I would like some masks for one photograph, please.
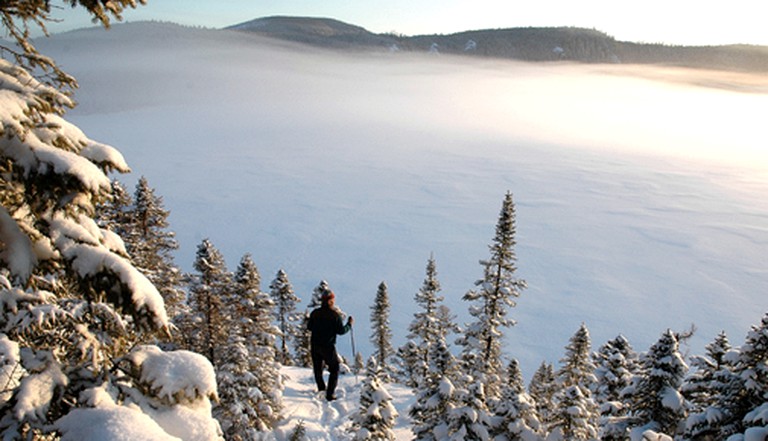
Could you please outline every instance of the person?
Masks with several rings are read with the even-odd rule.
[[[310,345],[314,377],[319,391],[325,391],[327,401],[336,400],[335,391],[337,385],[340,366],[335,346],[337,335],[343,335],[350,331],[354,321],[351,315],[344,325],[341,315],[335,308],[335,294],[330,291],[323,294],[321,298],[321,306],[310,313],[308,324],[308,329],[311,333]],[[327,386],[323,378],[323,367],[328,366],[329,376]]]

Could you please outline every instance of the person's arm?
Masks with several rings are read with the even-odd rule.
[[[340,315],[339,314],[337,321],[337,334],[341,335],[345,334],[350,331],[354,320],[351,316],[348,319],[346,324],[343,324],[342,320]]]

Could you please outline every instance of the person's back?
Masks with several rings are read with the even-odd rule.
[[[341,315],[334,309],[328,306],[326,302],[321,307],[313,310],[310,316],[308,328],[311,332],[311,345],[332,346],[336,344],[336,335],[345,333]]]
[[[334,308],[335,302],[335,296],[332,291],[322,296],[321,307],[311,311],[307,326],[311,334],[311,354],[314,376],[319,391],[326,391],[326,398],[330,401],[335,399],[335,389],[337,384],[339,371],[339,362],[335,347],[336,335],[344,334],[350,330],[353,322],[353,317],[349,317],[347,324],[343,324],[341,316]],[[329,376],[327,388],[322,376],[324,364],[328,366]]]

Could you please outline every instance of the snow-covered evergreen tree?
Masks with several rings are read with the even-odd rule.
[[[726,365],[725,356],[732,348],[724,331],[717,335],[714,341],[705,346],[706,354],[694,356],[690,358],[691,373],[686,377],[682,386],[681,391],[690,405],[691,412],[699,412],[711,405],[714,401],[714,392],[713,387],[717,373]]]
[[[356,375],[363,371],[365,367],[365,363],[364,363],[362,354],[359,351],[355,353],[352,369],[352,372]]]
[[[424,378],[428,365],[428,359],[426,362],[422,357],[422,353],[415,341],[409,340],[402,346],[398,348],[396,357],[397,361],[397,377],[401,383],[409,387],[416,389]]]
[[[300,318],[296,311],[300,300],[294,293],[293,288],[285,271],[280,269],[271,283],[269,287],[272,298],[275,304],[274,314],[280,330],[280,344],[278,350],[278,361],[285,366],[293,365],[293,361],[288,348],[288,342],[295,338],[297,331],[297,327],[296,323]]]
[[[679,336],[668,329],[641,359],[642,367],[641,375],[637,376],[625,392],[627,396],[630,409],[629,413],[630,433],[633,439],[640,439],[643,433],[647,432],[664,434],[671,437],[677,435],[685,420],[687,405],[680,391],[683,380],[687,372],[688,367],[679,351]]]
[[[223,257],[219,250],[213,245],[209,239],[204,239],[198,247],[195,260],[192,265],[197,272],[190,275],[190,286],[188,299],[189,315],[179,322],[182,337],[188,349],[206,356],[215,368],[219,368],[218,359],[218,350],[226,345],[231,321],[225,309],[225,298],[228,294],[232,286],[232,274],[228,271]]]
[[[456,405],[448,414],[448,440],[468,440],[485,441],[490,439],[490,432],[492,428],[491,414],[487,406],[488,398],[485,392],[485,385],[481,379],[467,375],[458,382],[466,387],[456,389]]]
[[[493,415],[491,436],[494,441],[536,441],[543,440],[541,435],[542,429],[536,410],[534,400],[525,390],[522,375],[517,360],[513,359],[509,364],[507,371],[507,380],[502,389],[501,397],[493,405],[491,410]]]
[[[175,238],[175,233],[169,230],[168,217],[171,213],[164,208],[162,197],[158,196],[148,182],[146,178],[142,176],[138,181],[135,188],[132,207],[129,213],[131,226],[125,234],[126,247],[135,265],[157,288],[164,300],[169,317],[174,318],[185,310],[185,295],[183,288],[182,273],[175,263],[173,253],[179,246]]]
[[[497,397],[500,392],[503,373],[503,365],[501,357],[502,337],[502,329],[513,325],[514,321],[508,317],[508,309],[515,306],[515,299],[526,286],[525,281],[515,277],[516,268],[515,237],[516,233],[515,210],[512,194],[508,192],[505,196],[492,243],[490,247],[491,255],[489,259],[480,261],[484,269],[484,277],[476,282],[477,288],[465,294],[464,300],[476,303],[468,310],[475,321],[466,327],[464,336],[457,341],[462,347],[462,361],[466,366],[466,371],[477,381],[485,385],[488,396],[492,398]]]
[[[242,258],[234,276],[234,285],[227,296],[225,308],[229,317],[228,342],[220,351],[222,362],[217,371],[221,403],[214,409],[229,439],[255,439],[260,433],[270,431],[280,416],[282,385],[280,374],[280,365],[276,359],[276,337],[279,331],[272,323],[274,303],[268,293],[262,292],[259,272],[250,255],[246,254]]]
[[[640,368],[638,356],[624,336],[620,335],[614,339],[607,342],[593,355],[596,382],[594,388],[594,399],[600,410],[600,439],[605,441],[622,440],[626,439],[627,426],[626,415],[628,410],[621,394],[624,389],[631,384],[634,376],[638,374]]]
[[[741,427],[733,431],[735,435],[728,441],[746,441],[766,439],[768,435],[768,312],[763,317],[759,325],[752,326],[746,337],[745,342],[733,356],[734,371],[741,381],[742,389],[740,395],[733,395],[735,389],[730,389],[725,396],[729,398],[727,405],[730,414],[737,417],[743,415],[740,421]]]
[[[591,341],[587,327],[583,322],[579,329],[571,338],[565,349],[565,354],[561,361],[561,366],[557,373],[557,381],[558,389],[553,398],[555,408],[554,413],[548,422],[549,439],[582,440],[590,440],[597,439],[599,423],[599,410],[592,397],[592,391],[595,383],[594,368],[590,355],[591,347]]]
[[[128,236],[127,229],[131,223],[131,216],[130,211],[133,205],[133,199],[125,187],[120,181],[113,179],[111,182],[111,186],[109,194],[104,200],[96,204],[96,220],[100,227],[107,229],[115,233],[123,239],[124,244]]]
[[[426,268],[426,275],[421,288],[414,296],[415,303],[420,307],[409,326],[408,342],[398,350],[401,368],[407,376],[405,382],[414,387],[424,375],[428,365],[429,351],[435,342],[441,340],[447,341],[447,335],[451,332],[458,332],[458,328],[455,323],[449,309],[442,303],[444,299],[439,293],[441,289],[437,274],[434,256],[430,256]]]
[[[528,387],[528,393],[534,400],[536,407],[536,412],[543,427],[546,429],[552,421],[555,409],[554,396],[558,389],[556,379],[554,367],[551,363],[542,362],[533,375]]]
[[[416,392],[416,400],[408,411],[412,421],[412,432],[417,440],[437,441],[449,439],[449,417],[456,405],[456,389],[453,383],[457,375],[457,368],[456,363],[444,340],[438,340],[430,348],[428,369],[425,373],[424,378]]]
[[[49,18],[49,1],[0,2],[4,32],[20,46],[16,53],[2,42],[3,50],[21,65],[0,59],[0,268],[0,368],[5,376],[0,393],[0,439],[87,439],[112,432],[133,440],[152,432],[155,439],[170,439],[169,425],[182,412],[195,421],[198,439],[219,439],[218,425],[210,416],[210,399],[217,397],[210,364],[204,358],[188,352],[164,352],[155,346],[137,346],[142,334],[168,330],[169,324],[161,295],[145,276],[133,265],[119,236],[95,223],[95,205],[106,201],[112,188],[107,172],[130,170],[118,150],[92,140],[62,116],[75,103],[57,87],[40,83],[22,65],[53,73],[55,84],[74,86],[76,81],[59,70],[52,59],[39,55],[28,39],[30,26],[43,25]],[[102,2],[73,1],[105,24],[133,0],[115,0],[106,8]],[[194,379],[175,375],[184,369],[195,372]]]
[[[398,413],[392,403],[393,399],[386,388],[382,377],[384,373],[379,367],[375,357],[371,357],[366,366],[366,375],[361,386],[359,408],[352,416],[352,425],[350,429],[354,434],[353,439],[357,441],[392,441],[396,439],[393,430]]]
[[[381,370],[381,374],[380,379],[386,382],[390,381],[393,373],[393,367],[390,361],[394,355],[394,349],[392,345],[392,332],[390,325],[389,317],[391,306],[389,299],[388,289],[386,283],[382,281],[378,286],[375,298],[374,303],[371,307],[371,314],[370,316],[372,331],[370,339],[374,349],[373,356],[376,360],[377,367]]]
[[[734,370],[733,363],[729,356],[734,353],[725,332],[721,332],[713,341],[705,347],[707,352],[705,356],[695,356],[691,358],[692,373],[685,379],[681,389],[682,393],[689,402],[690,412],[687,419],[683,439],[694,440],[709,437],[716,439],[725,439],[741,429],[743,414],[738,415],[733,411],[738,407],[739,397],[743,396],[744,384]]]

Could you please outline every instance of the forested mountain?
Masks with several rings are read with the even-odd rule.
[[[339,49],[370,49],[441,53],[531,61],[574,61],[591,63],[658,64],[714,69],[759,72],[768,72],[768,47],[745,45],[708,46],[673,46],[661,44],[618,41],[611,36],[597,30],[572,27],[535,27],[477,30],[448,34],[408,36],[390,33],[386,34],[375,34],[363,28],[332,19],[297,17],[265,17],[234,25],[228,29],[251,32],[274,38],[288,40],[316,46]]]

